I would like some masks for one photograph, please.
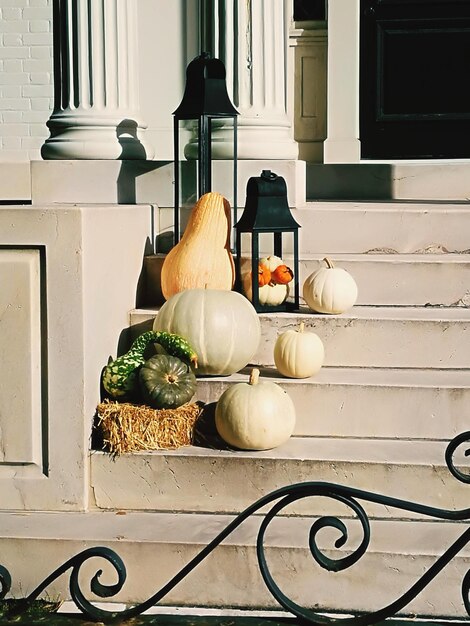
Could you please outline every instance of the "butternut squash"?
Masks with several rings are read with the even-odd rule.
[[[193,208],[183,236],[177,245],[173,247],[166,257],[162,266],[161,277],[161,286],[163,295],[167,300],[176,293],[190,289],[201,288],[225,290],[231,290],[234,284],[235,274],[233,257],[230,248],[231,211],[229,202],[218,192],[208,192],[201,197]]]

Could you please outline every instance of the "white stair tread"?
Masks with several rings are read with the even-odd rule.
[[[445,466],[444,458],[446,442],[422,440],[376,439],[372,442],[365,438],[307,437],[291,437],[286,443],[274,449],[258,451],[227,449],[218,449],[195,446],[182,447],[174,450],[162,450],[134,452],[130,455],[123,454],[115,463],[125,461],[126,457],[140,458],[150,458],[154,456],[189,457],[202,457],[207,460],[214,458],[222,459],[226,458],[251,459],[277,461],[287,460],[325,462],[325,463],[340,462],[351,464],[359,463],[363,465],[374,464],[417,466]],[[106,455],[102,452],[93,452],[92,455]]]
[[[285,318],[292,317],[299,320],[317,318],[323,320],[352,319],[365,320],[369,319],[382,320],[397,320],[402,321],[411,320],[434,321],[462,321],[466,322],[470,320],[470,309],[463,307],[450,307],[432,306],[426,307],[402,306],[398,307],[392,306],[355,306],[345,313],[334,315],[319,314],[309,310],[307,307],[301,306],[297,312],[289,313],[261,313],[260,317],[267,319]],[[132,316],[150,319],[158,314],[159,307],[136,308],[131,312]]]
[[[90,511],[85,513],[45,513],[40,512],[30,513],[0,512],[0,539],[19,539],[92,542],[96,545],[113,542],[163,543],[206,545],[234,519],[235,515],[199,513],[176,513],[120,511]],[[390,553],[399,550],[406,554],[440,554],[462,531],[466,523],[444,521],[429,517],[429,520],[371,520],[371,551]],[[266,546],[292,548],[308,548],[306,538],[314,518],[301,516],[291,517],[278,516],[274,519],[271,532],[266,535]],[[242,546],[255,544],[257,531],[264,516],[256,515],[248,518],[230,535],[223,541],[225,545]],[[461,554],[470,556],[470,545]],[[354,541],[354,526],[350,540]],[[400,541],[395,539],[400,534]],[[368,504],[363,502],[366,509]]]
[[[286,378],[280,375],[273,365],[268,368],[260,367],[261,378],[274,382],[279,385],[289,394],[295,405],[297,418],[294,434],[298,436],[330,437],[425,439],[447,441],[459,433],[469,428],[468,405],[470,401],[470,369],[421,369],[324,366],[315,376],[303,379]],[[247,381],[252,366],[228,377],[199,377],[195,398],[209,404],[217,402],[223,392],[234,384]]]
[[[320,261],[327,257],[338,267],[343,263],[391,263],[399,265],[420,263],[421,264],[442,264],[446,263],[458,265],[470,263],[470,254],[466,253],[441,252],[433,253],[429,252],[403,253],[399,253],[376,250],[373,250],[362,253],[336,253],[332,254],[327,251],[320,251],[312,253],[299,253],[299,260],[304,262],[311,261]],[[283,256],[285,260],[290,260],[293,256],[288,254]]]
[[[470,203],[466,201],[433,200],[423,201],[378,200],[346,200],[310,199],[302,206],[297,209],[298,212],[312,210],[327,211],[342,210],[347,209],[352,211],[365,212],[389,212],[396,214],[399,212],[435,212],[442,211],[446,213],[451,212],[464,213],[468,212]]]
[[[280,313],[260,314],[263,316],[277,317],[298,316],[299,320],[307,318],[316,318],[324,320],[347,319],[351,319],[366,320],[370,319],[381,320],[397,320],[402,321],[409,320],[432,321],[462,321],[466,322],[470,320],[470,309],[462,307],[405,307],[383,306],[355,306],[347,312],[337,315],[324,315],[312,312],[305,307],[300,307],[299,312],[295,314],[285,313]]]
[[[81,513],[34,513],[26,515],[0,513],[0,538],[4,560],[13,577],[12,594],[22,598],[27,590],[32,590],[57,567],[85,548],[104,545],[112,549],[123,559],[127,572],[127,580],[121,591],[110,599],[107,610],[113,610],[114,603],[133,604],[146,601],[194,558],[233,519],[232,515],[171,513],[165,514],[112,511]],[[325,571],[315,563],[309,549],[309,532],[314,518],[304,517],[274,518],[269,526],[264,541],[268,566],[285,594],[303,606],[312,606],[312,599],[320,609],[352,612],[379,609],[398,597],[417,580],[466,529],[467,524],[436,521],[407,522],[371,519],[371,540],[367,551],[355,566],[335,575]],[[256,557],[256,539],[262,516],[248,519],[238,528],[165,597],[161,604],[171,606],[228,607],[278,610],[279,606],[268,591],[262,579]],[[465,617],[460,590],[463,577],[468,568],[469,550],[467,545],[452,561],[437,581],[441,593],[431,584],[406,609],[408,614]],[[318,547],[330,558],[342,558],[358,545],[363,537],[357,521],[344,519],[350,537],[342,549],[334,547],[339,532],[325,528],[318,534]],[[81,570],[84,594],[98,604],[86,585],[100,567],[103,571],[103,581],[115,582],[117,573],[102,559],[92,558]],[[51,597],[70,598],[68,572],[48,585],[47,592]]]
[[[266,378],[274,382],[286,385],[350,385],[390,387],[416,387],[439,388],[455,388],[466,389],[470,388],[470,369],[435,369],[387,368],[335,367],[330,367],[322,367],[320,371],[312,377],[301,379],[288,378],[283,376],[274,368],[259,368],[261,377]],[[250,366],[230,376],[197,377],[199,382],[218,382],[229,383],[245,382],[251,370]]]
[[[469,369],[470,341],[469,327],[470,319],[470,308],[432,306],[428,307],[356,306],[341,315],[324,315],[313,312],[302,305],[297,312],[260,313],[261,331],[261,341],[251,363],[272,367],[274,363],[273,356],[273,346],[279,333],[296,328],[302,320],[308,330],[312,330],[319,335],[325,346],[325,366],[344,367],[370,367],[458,369]],[[134,336],[150,328],[159,308],[134,309],[130,314],[130,325],[134,327]]]

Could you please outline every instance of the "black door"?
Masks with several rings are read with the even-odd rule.
[[[360,67],[360,133],[362,158],[379,159],[433,158],[470,158],[470,0],[361,0]]]

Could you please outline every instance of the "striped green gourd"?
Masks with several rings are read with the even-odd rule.
[[[148,331],[139,336],[133,343],[127,353],[110,362],[103,370],[102,381],[105,391],[113,398],[123,397],[133,393],[138,387],[138,369],[145,361],[144,354],[147,347],[150,343],[159,343],[169,355],[177,357],[184,361],[189,362],[193,367],[197,368],[197,355],[188,342],[182,337],[176,334],[163,331]]]

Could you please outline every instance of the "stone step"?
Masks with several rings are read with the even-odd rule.
[[[376,249],[393,250],[398,253],[412,254],[426,249],[439,247],[450,252],[463,252],[469,250],[470,214],[470,203],[420,202],[361,202],[332,200],[308,202],[305,207],[295,209],[292,214],[301,226],[299,236],[302,253],[314,253],[324,249],[329,254],[352,253],[363,253]]]
[[[379,306],[422,306],[426,305],[449,306],[470,306],[470,254],[384,254],[350,255],[338,254],[330,258],[336,266],[341,267],[350,272],[358,286],[358,297],[357,304]],[[308,258],[304,254],[299,264],[299,273],[301,289],[306,278],[317,269],[326,265],[320,261],[329,254],[314,254]]]
[[[306,171],[306,194],[308,199],[346,199],[375,200],[380,199],[440,201],[457,201],[468,202],[470,198],[470,160],[423,161],[401,161],[393,163],[365,162],[350,164],[322,164],[308,163]]]
[[[344,268],[353,276],[358,286],[358,305],[389,306],[470,306],[470,254],[337,254],[333,256],[325,252],[315,254],[303,255],[299,262],[300,297],[302,302],[302,287],[306,278],[320,267],[325,267],[322,258],[329,257],[336,266]],[[164,257],[159,254],[145,258],[147,303],[159,305],[164,302],[160,287],[160,273]],[[292,257],[284,254],[284,261],[292,267]]]
[[[299,262],[299,274],[300,294],[302,303],[302,289],[305,279],[320,267],[326,267],[321,259],[328,257],[337,266],[349,271],[358,284],[358,297],[357,304],[379,306],[422,306],[431,304],[437,306],[470,306],[470,254],[391,254],[381,253],[359,254],[340,254],[330,255],[326,252],[312,254],[303,254]],[[145,258],[147,285],[146,290],[148,304],[160,304],[164,302],[160,287],[160,274],[164,255],[154,255]],[[284,261],[291,266],[293,262],[291,254],[285,254]]]
[[[285,389],[294,402],[296,409],[296,422],[295,435],[306,437],[398,438],[448,440],[469,427],[468,408],[470,401],[470,380],[468,371],[454,370],[355,368],[323,367],[315,376],[300,380],[284,378],[275,368],[262,368],[260,377],[275,382]],[[216,403],[224,391],[232,385],[242,382],[247,382],[250,368],[228,377],[202,377],[198,379],[196,399],[208,404]]]
[[[273,347],[278,334],[288,329],[297,327],[300,321],[304,321],[306,328],[317,333],[323,341],[325,348],[325,365],[346,367],[449,368],[470,368],[470,310],[457,308],[367,307],[356,306],[348,312],[337,316],[330,316],[308,313],[291,315],[284,313],[263,315],[261,346],[253,359],[256,364],[273,366]]]
[[[298,326],[300,321],[304,322],[307,329],[317,333],[325,345],[325,366],[350,367],[468,369],[470,365],[470,309],[461,307],[452,308],[430,307],[369,307],[355,306],[348,312],[334,316],[315,314],[302,307],[299,313],[282,313],[260,314],[262,334],[259,348],[253,360],[253,365],[274,366],[273,351],[275,341],[279,333]],[[150,327],[158,309],[134,309],[130,314],[130,324],[135,335]]]
[[[450,474],[444,460],[446,442],[432,441],[319,437],[292,437],[284,444],[269,451],[243,451],[230,449],[215,437],[199,444],[168,451],[155,451],[124,454],[116,458],[106,453],[96,451],[91,454],[91,486],[94,506],[104,509],[153,510],[191,512],[238,512],[263,495],[283,486],[312,480],[338,483],[443,508],[458,509],[468,506],[469,486],[459,482]],[[311,500],[294,505],[290,511],[294,514],[341,514],[341,505],[321,499],[319,503]],[[375,518],[420,517],[416,514],[399,512],[380,505],[371,505],[370,512]]]
[[[116,511],[94,513],[0,513],[0,542],[3,565],[9,569],[13,579],[12,593],[20,598],[33,589],[66,560],[87,547],[108,546],[124,560],[128,577],[122,591],[107,600],[112,603],[133,604],[147,600],[176,574],[233,520],[233,516],[223,515]],[[466,524],[435,521],[407,521],[371,520],[371,542],[367,551],[355,566],[334,574],[325,571],[315,563],[308,547],[309,532],[314,519],[302,517],[275,517],[269,526],[264,543],[267,562],[276,581],[285,594],[302,606],[314,607],[321,611],[368,611],[380,609],[401,596],[465,530]],[[260,573],[256,553],[256,538],[263,515],[249,518],[230,535],[162,600],[161,605],[275,610],[280,608],[265,586]],[[470,562],[468,545],[402,613],[407,614],[457,618],[466,617],[461,595],[461,583]],[[343,557],[361,542],[362,534],[358,523],[345,520],[350,537],[343,548],[334,547],[339,532],[326,529],[318,535],[318,545],[330,559]],[[114,584],[117,575],[103,559],[93,558],[82,566],[80,575],[81,585],[86,596],[105,607],[106,603],[87,592],[89,581],[99,568],[104,570],[99,582]],[[48,598],[69,598],[68,571],[48,587]]]
[[[426,202],[372,201],[334,200],[311,200],[304,205],[291,208],[293,215],[300,226],[299,235],[300,248],[303,253],[309,254],[324,250],[329,254],[352,253],[360,254],[376,249],[393,250],[398,253],[406,253],[410,254],[433,247],[439,247],[450,252],[463,252],[469,250],[469,243],[467,234],[470,230],[470,207],[469,202],[430,201]],[[160,207],[158,211],[159,227],[159,235],[157,239],[157,252],[167,252],[172,245],[174,213],[173,209]],[[272,246],[272,238],[260,236],[261,249],[265,251],[272,249],[262,243]],[[181,218],[183,230],[190,211],[181,211]],[[289,237],[285,237],[285,243],[287,251],[291,250]]]

